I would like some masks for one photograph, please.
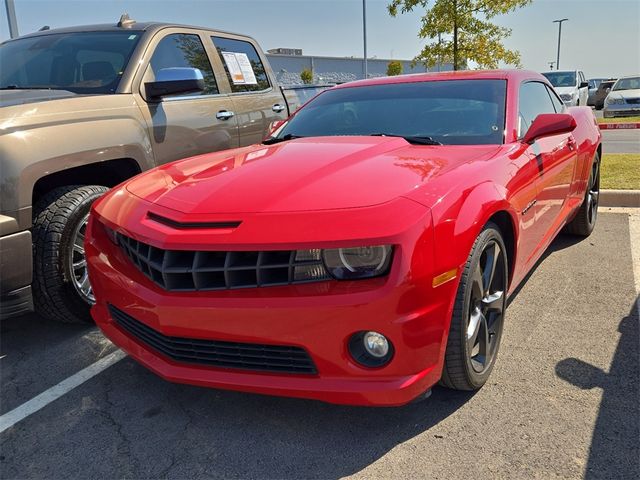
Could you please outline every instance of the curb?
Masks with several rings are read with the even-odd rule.
[[[626,129],[640,129],[640,122],[635,122],[631,123],[599,123],[598,125],[601,130],[605,130]]]
[[[605,207],[631,207],[640,208],[640,190],[601,190],[599,197],[599,205]]]

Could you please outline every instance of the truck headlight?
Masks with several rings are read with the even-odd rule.
[[[384,275],[388,272],[392,256],[392,246],[388,245],[381,246],[372,246],[349,248],[330,249],[324,250],[322,256],[325,267],[332,277],[341,280],[368,278]]]

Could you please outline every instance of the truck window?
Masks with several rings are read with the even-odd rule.
[[[245,41],[219,37],[212,37],[212,40],[219,54],[227,75],[233,93],[257,91],[261,91],[270,88],[270,83],[264,65],[253,45]]]
[[[218,94],[219,92],[213,71],[204,47],[198,35],[190,34],[170,34],[163,38],[158,44],[154,52],[150,62],[150,67],[154,78],[158,71],[165,68],[179,67],[196,68],[200,70],[204,78],[205,86],[203,92],[196,92],[189,95],[205,95]]]
[[[0,88],[27,88],[60,89],[82,94],[107,94],[116,92],[123,72],[140,37],[140,32],[134,31],[125,32],[78,32],[51,34],[46,34],[7,41],[0,45]]]

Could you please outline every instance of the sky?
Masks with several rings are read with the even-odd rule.
[[[115,23],[124,11],[137,21],[165,21],[203,26],[252,35],[265,50],[279,47],[303,48],[304,54],[323,56],[363,56],[362,0],[14,0],[20,35],[30,33],[47,24],[52,28],[95,23]],[[581,68],[587,77],[615,77],[640,73],[640,0],[534,0],[532,4],[515,12],[495,19],[496,23],[512,29],[512,36],[505,41],[506,47],[520,51],[524,68],[539,71],[549,70],[549,62],[556,60],[558,27],[552,19],[569,18],[563,25],[560,64],[562,69]],[[417,38],[421,15],[416,11],[393,18],[386,11],[387,0],[367,0],[368,53],[370,57],[404,59],[412,59],[421,49],[424,41]],[[0,41],[9,37],[4,1],[0,0]]]

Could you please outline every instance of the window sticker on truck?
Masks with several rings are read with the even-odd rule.
[[[257,85],[257,80],[253,68],[247,54],[235,52],[221,52],[226,64],[232,80],[235,85]]]

